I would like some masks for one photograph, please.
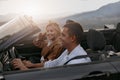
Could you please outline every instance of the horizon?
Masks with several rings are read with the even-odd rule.
[[[99,8],[108,4],[117,2],[120,0],[98,0],[100,1],[96,0],[91,0],[93,1],[89,0],[63,0],[65,1],[57,0],[49,0],[51,1],[45,0],[25,0],[27,1],[21,0],[20,1],[14,0],[0,0],[0,15],[11,14],[11,13],[20,14],[31,15],[29,16],[35,17],[40,16],[42,18],[48,18],[59,17],[64,16],[71,15],[75,14],[80,13],[91,11],[99,9]],[[69,1],[69,5],[68,3]],[[95,4],[92,4],[93,3]]]

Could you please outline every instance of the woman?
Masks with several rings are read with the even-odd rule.
[[[42,34],[44,33],[40,33],[38,37],[34,40],[33,39],[33,44],[38,47],[41,48],[42,48],[41,55],[42,56],[40,60],[40,63],[33,63],[29,61],[23,60],[25,61],[20,62],[20,59],[15,59],[12,61],[12,65],[13,64],[15,69],[19,67],[18,66],[24,65],[25,66],[28,68],[37,68],[41,66],[41,64],[42,64],[46,61],[53,60],[59,57],[61,54],[63,50],[61,42],[59,38],[61,34],[61,32],[60,28],[57,23],[49,23],[46,27],[46,33]]]
[[[62,49],[63,49],[59,38],[61,34],[61,31],[59,25],[56,23],[49,23],[46,27],[46,33],[40,33],[38,37],[34,40],[33,41],[34,45],[40,48],[42,48],[41,54],[42,58],[41,56],[41,62],[48,61],[49,60],[53,60],[57,58],[58,56],[59,58],[60,53],[61,55]]]

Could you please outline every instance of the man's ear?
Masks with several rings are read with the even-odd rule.
[[[71,37],[72,42],[76,42],[76,36],[74,35],[72,36]]]

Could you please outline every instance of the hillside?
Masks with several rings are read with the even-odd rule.
[[[120,1],[118,2],[109,4],[102,7],[97,10],[83,13],[77,14],[70,16],[58,19],[56,19],[60,24],[64,24],[66,20],[70,19],[78,22],[83,26],[84,26],[85,30],[86,28],[90,28],[94,27],[99,28],[104,26],[104,24],[118,24],[116,23],[120,22],[120,9],[119,11],[120,7]]]

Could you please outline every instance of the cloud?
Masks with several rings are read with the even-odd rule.
[[[1,1],[9,1],[7,0],[0,0]]]
[[[87,0],[80,0],[83,1],[89,1]]]

